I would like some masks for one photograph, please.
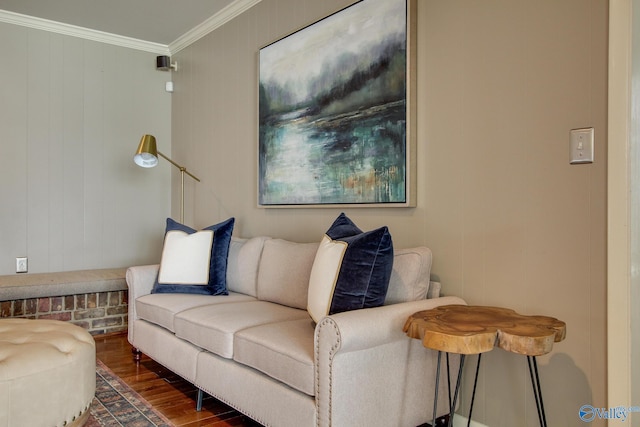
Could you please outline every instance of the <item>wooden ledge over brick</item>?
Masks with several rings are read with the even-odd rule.
[[[30,274],[31,273],[0,276],[0,301],[33,298],[62,296],[100,292],[119,291],[127,289],[125,278],[126,268],[117,269],[103,269]]]
[[[0,317],[9,318],[53,319],[71,322],[86,329],[94,335],[127,330],[128,290],[125,279],[126,269],[105,269],[68,272],[0,276]]]

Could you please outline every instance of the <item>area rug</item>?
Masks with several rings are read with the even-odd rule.
[[[172,423],[160,413],[155,410],[145,399],[133,390],[99,360],[97,360],[96,369],[96,394],[90,409],[90,416],[84,427],[173,427]]]

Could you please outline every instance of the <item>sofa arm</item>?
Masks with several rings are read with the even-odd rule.
[[[415,312],[451,304],[466,304],[464,300],[456,297],[441,297],[340,313],[326,317],[317,324],[315,333],[316,383],[316,399],[319,426],[365,425],[372,426],[419,425],[430,419],[432,415],[436,352],[423,348],[421,341],[408,338],[402,329],[408,317]],[[446,401],[439,399],[438,415],[448,412]],[[385,396],[386,405],[380,403],[379,396]],[[453,370],[457,372],[457,362]]]
[[[129,289],[128,292],[128,319],[129,326],[128,328],[129,340],[131,343],[133,339],[132,332],[132,326],[134,321],[138,319],[136,311],[135,302],[136,299],[144,295],[150,294],[158,274],[159,268],[159,264],[154,265],[136,266],[127,269],[126,274],[126,282]]]

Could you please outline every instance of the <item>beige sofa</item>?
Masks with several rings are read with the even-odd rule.
[[[437,354],[403,333],[402,328],[408,316],[415,312],[447,304],[465,304],[460,298],[439,296],[439,283],[430,283],[431,251],[427,248],[395,249],[393,272],[384,306],[332,314],[315,324],[306,310],[308,282],[318,243],[303,244],[265,237],[239,239],[234,237],[230,245],[227,276],[228,296],[177,294],[150,294],[159,266],[140,266],[129,268],[126,277],[129,288],[129,341],[136,348],[206,392],[266,426],[292,426],[374,427],[415,426],[431,421],[432,414]],[[438,417],[448,412],[446,369],[442,369]],[[457,376],[457,363],[452,363],[451,378]]]

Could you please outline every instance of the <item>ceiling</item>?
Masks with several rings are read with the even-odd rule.
[[[206,21],[210,18],[222,12],[238,0],[0,0],[0,10],[103,32],[167,46]]]

